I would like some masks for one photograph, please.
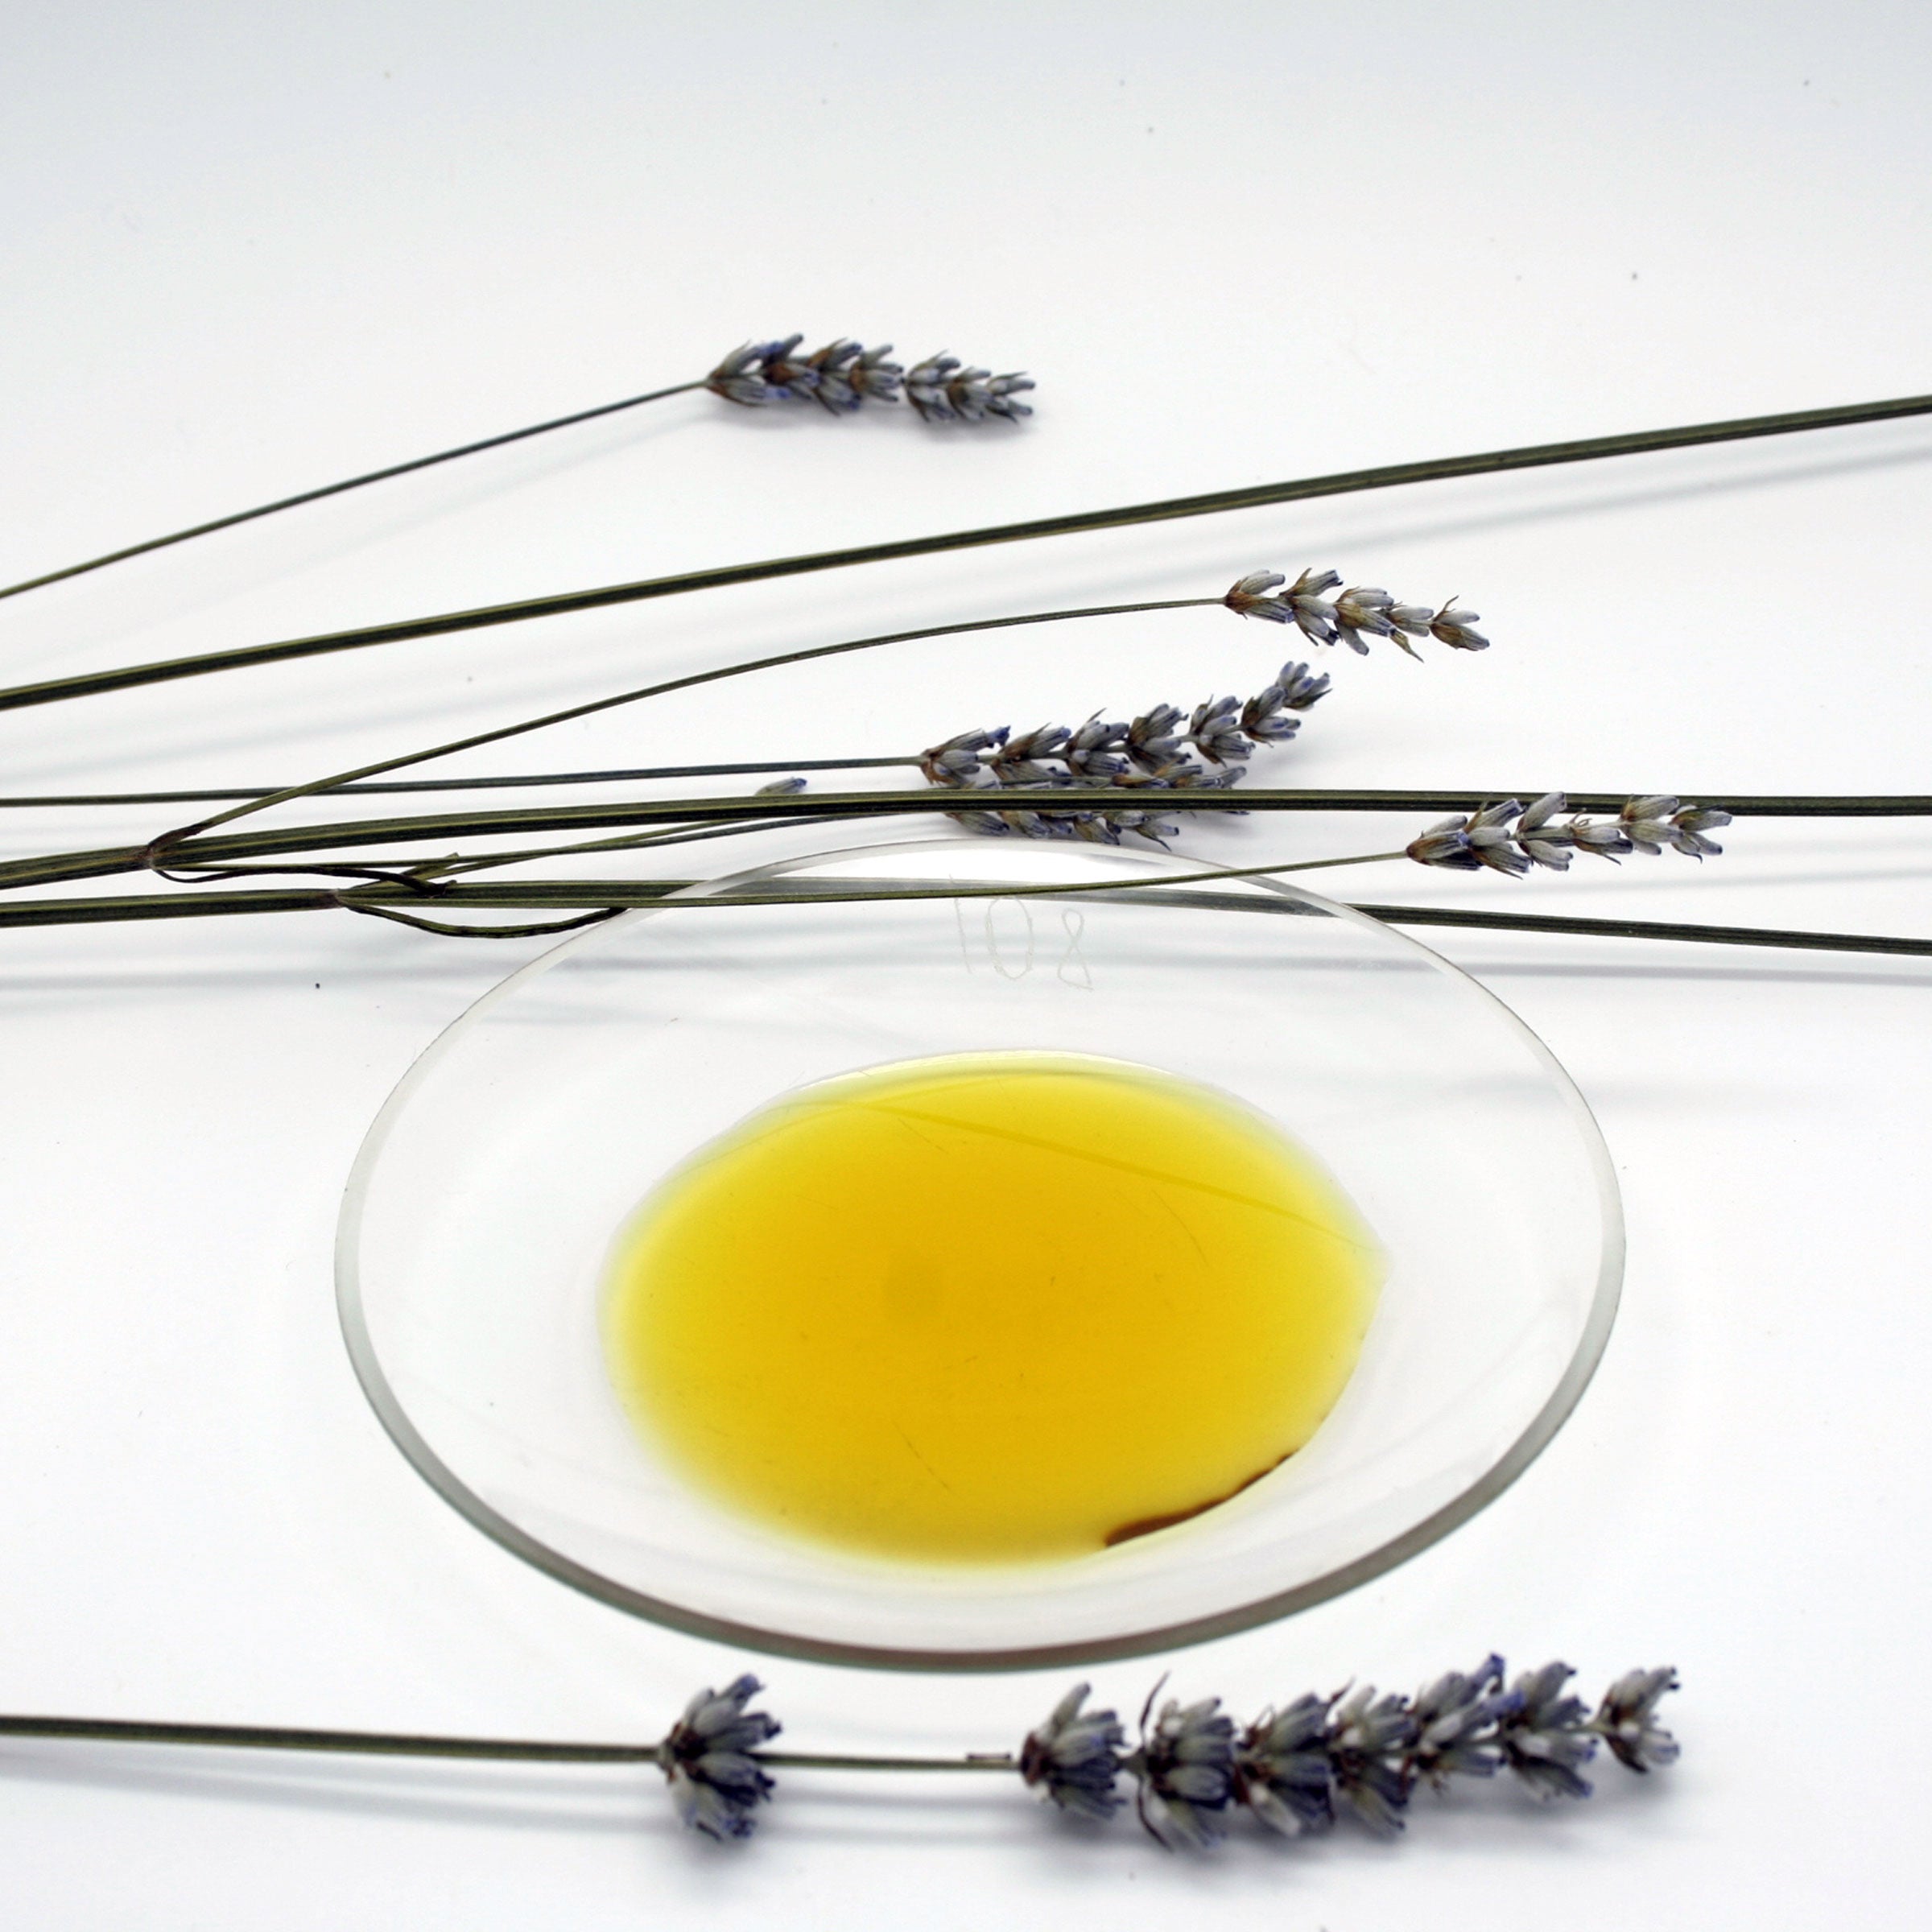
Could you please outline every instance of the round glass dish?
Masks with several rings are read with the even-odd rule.
[[[684,896],[736,902],[628,914],[557,946],[480,1001],[425,1051],[373,1123],[346,1188],[336,1257],[340,1314],[355,1368],[382,1422],[415,1468],[477,1527],[559,1579],[624,1609],[706,1637],[829,1662],[922,1669],[1001,1669],[1121,1657],[1227,1633],[1282,1616],[1361,1583],[1428,1546],[1494,1497],[1535,1457],[1575,1406],[1608,1340],[1620,1279],[1623,1234],[1613,1170],[1586,1104],[1546,1048],[1499,1000],[1427,947],[1363,915],[1282,882],[1243,880],[1135,893],[815,903],[813,894],[861,887],[1042,886],[1158,877],[1176,861],[1084,848],[954,839],[861,847],[705,881]],[[691,1152],[784,1090],[865,1067],[924,1056],[1018,1048],[1097,1055],[1158,1067],[1229,1092],[1270,1117],[1327,1166],[1385,1247],[1389,1271],[1356,1373],[1311,1443],[1236,1499],[1170,1529],[1071,1560],[1002,1567],[873,1560],[786,1538],[710,1501],[654,1455],[625,1412],[605,1367],[599,1315],[609,1244],[643,1195]],[[1173,1426],[1215,1390],[1175,1386]]]

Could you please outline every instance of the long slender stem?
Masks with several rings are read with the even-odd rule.
[[[664,1745],[542,1741],[374,1732],[8,1715],[0,1716],[0,1735],[135,1744],[481,1761],[567,1763],[664,1763]],[[894,1772],[1017,1772],[1018,1762],[1008,1754],[976,1754],[952,1757],[758,1751],[749,1754],[770,1769]]]
[[[685,844],[778,829],[781,822],[754,819],[693,829],[675,825],[668,829],[554,846],[522,848],[466,858],[460,854],[440,861],[415,863],[403,857],[367,858],[353,865],[301,862],[278,865],[237,863],[193,865],[196,884],[224,879],[272,876],[336,877],[402,885],[411,892],[426,896],[438,881],[540,859]],[[795,828],[837,822],[830,816],[786,819],[782,824]]]
[[[0,709],[10,709],[258,665],[510,623],[741,584],[997,544],[1125,527],[1413,484],[1853,425],[1932,413],[1932,394],[1596,437],[1405,463],[937,535],[680,573],[89,673],[0,690]]]
[[[1133,791],[1006,789],[994,792],[938,789],[782,796],[742,795],[695,799],[633,799],[564,807],[527,807],[275,828],[190,841],[170,851],[167,862],[180,868],[359,845],[434,841],[465,836],[564,833],[632,825],[740,822],[756,819],[898,817],[986,807],[1056,811],[1074,809],[1154,809],[1164,815],[1203,812],[1468,811],[1504,796],[1536,795],[1536,787],[1498,793],[1276,789]],[[1697,795],[1699,803],[1743,816],[1845,817],[1932,815],[1932,795]],[[0,863],[0,890],[147,870],[152,847],[122,845]],[[1619,810],[1632,794],[1577,794],[1570,801],[1579,811]]]
[[[319,786],[316,794],[378,795],[558,786],[711,777],[910,767],[919,762],[915,754],[900,757],[814,759],[636,768]],[[0,797],[0,809],[115,807],[254,801],[287,795],[291,787],[251,786],[211,789]]]
[[[618,907],[665,903],[663,881],[521,881],[481,888],[452,884],[426,893],[405,879],[331,890],[262,894],[276,910],[346,907],[439,905]],[[781,890],[762,886],[754,893],[671,900],[677,906],[730,906],[1040,896],[1135,890],[1149,883],[1166,885],[1295,873],[1401,858],[1406,854],[1394,851],[1168,873],[1150,881],[1107,880],[1042,886],[913,886],[828,892],[822,888]],[[36,916],[56,906],[85,906],[105,901],[29,901],[0,906],[0,925],[71,923]],[[148,894],[145,902],[159,906],[183,903],[192,895]],[[167,914],[133,912],[128,917],[165,917]]]
[[[1009,1754],[973,1753],[956,1757],[925,1757],[760,1751],[751,1753],[761,1764],[774,1769],[812,1769],[833,1771],[924,1772],[989,1772],[1013,1774],[1019,1769],[1018,1761]]]
[[[295,1752],[551,1762],[662,1763],[662,1744],[579,1744],[284,1727],[262,1727],[0,1715],[0,1735],[89,1740],[138,1744],[212,1746]]]
[[[522,862],[526,859],[547,858],[701,842],[720,837],[777,828],[777,822],[753,820],[742,825],[716,826],[692,830],[675,829],[519,852],[495,853],[470,859],[445,861],[415,869],[417,876],[431,880],[458,877]],[[786,819],[784,824],[792,827],[836,822],[832,818]]]
[[[372,484],[700,388],[704,386],[701,379],[613,402],[345,479],[167,534],[1,588],[0,600],[97,570],[123,560]]]
[[[309,796],[410,795],[498,789],[575,786],[628,782],[874,769],[908,769],[920,762],[917,756],[784,760],[329,785],[316,785]],[[1736,815],[1827,817],[1932,815],[1932,795],[1728,795],[1722,803]],[[252,786],[213,789],[0,797],[0,808],[85,807],[263,800],[301,792],[303,788]],[[1458,809],[1534,790],[1335,790],[1323,793],[1324,808],[1341,811]],[[1604,809],[1636,794],[1580,794],[1567,795],[1579,809]],[[1683,795],[1705,799],[1694,790]]]
[[[1499,910],[1356,902],[1355,909],[1389,924],[1505,931],[1932,958],[1932,939],[1803,930],[1514,913]],[[313,888],[149,894],[23,901],[0,906],[0,928],[341,910],[348,900],[359,906],[421,904],[422,898],[401,886],[369,886],[349,894]],[[592,905],[601,910],[654,906],[696,881],[687,878],[646,881],[521,881],[480,886],[454,886],[434,898],[437,905],[478,910],[514,910]],[[1287,912],[1293,906],[1224,894],[1163,891],[1166,902]],[[799,898],[830,899],[835,896],[819,891]]]
[[[1082,619],[1224,605],[1220,597],[1195,597],[1059,610],[968,621],[848,640],[745,660],[642,687],[353,768],[249,801],[164,835],[154,844],[161,848],[294,799],[338,788],[349,783],[666,694],[778,667],[916,640]]]
[[[1362,904],[1355,908],[1386,923],[1410,926],[1505,930],[1587,936],[1673,940],[1678,942],[1932,957],[1932,939],[1678,922],[1663,922],[1483,911],[1445,907]]]

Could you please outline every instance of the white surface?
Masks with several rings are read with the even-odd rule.
[[[1926,390],[1929,19],[1903,6],[1017,7],[91,7],[12,6],[0,116],[9,285],[0,577],[9,580],[196,518],[691,374],[750,333],[845,331],[1035,373],[1040,414],[1022,431],[753,417],[696,397],[312,508],[0,608],[10,679],[676,568],[1433,453]],[[338,1765],[6,1744],[0,1843],[9,1923],[38,1926],[1154,1925],[1211,1909],[1225,1926],[1622,1926],[1631,1903],[1666,1924],[1892,1926],[1910,1919],[1930,1699],[1918,1665],[1928,1553],[1922,1240],[1930,976],[1921,962],[1455,935],[1441,940],[1543,1032],[1597,1108],[1626,1185],[1633,1253],[1624,1316],[1597,1385],[1543,1461],[1472,1526],[1372,1587],[1274,1629],[1173,1658],[1174,1688],[1248,1707],[1356,1674],[1402,1686],[1496,1645],[1519,1662],[1677,1663],[1682,1766],[1642,1784],[1605,1765],[1591,1806],[1547,1814],[1498,1791],[1418,1806],[1405,1843],[1281,1847],[1245,1831],[1214,1861],[1169,1858],[1127,1828],[1076,1839],[1010,1790],[789,1777],[756,1843],[728,1852],[679,1839],[648,1777]],[[433,1033],[528,952],[319,917],[0,935],[6,1281],[0,1307],[0,1708],[559,1736],[654,1735],[691,1689],[753,1663],[797,1744],[1006,1746],[1053,1701],[1062,1678],[888,1679],[737,1657],[632,1623],[521,1567],[438,1503],[381,1436],[336,1334],[328,1249],[340,1183],[369,1117]],[[6,791],[283,780],[745,652],[1004,609],[1218,590],[1243,568],[1319,562],[1417,598],[1462,592],[1496,642],[1487,657],[1344,659],[1284,782],[1591,788],[1924,790],[1932,668],[1917,634],[1932,431],[1911,423],[1303,506],[733,591],[0,716]],[[1281,635],[1207,612],[898,649],[605,718],[490,754],[494,770],[913,747],[958,729],[1254,687],[1285,650]],[[1926,933],[1932,851],[1920,826],[1753,823],[1701,873],[1675,857],[1516,886],[1364,870],[1359,895]],[[1201,842],[1216,856],[1346,849],[1383,825],[1248,821]],[[0,822],[9,852],[151,834],[167,813]],[[1108,1699],[1137,1708],[1150,1668],[1096,1672]],[[1498,1185],[1530,1185],[1535,1149],[1502,1149]]]

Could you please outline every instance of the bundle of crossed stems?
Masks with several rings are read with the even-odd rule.
[[[398,782],[390,775],[448,756],[679,690],[799,662],[934,638],[1148,612],[1218,608],[1294,629],[1312,646],[1485,648],[1472,610],[1414,604],[1309,569],[1294,579],[1254,571],[1220,594],[980,617],[786,651],[646,685],[295,784],[196,792],[105,793],[1,799],[0,807],[218,803],[225,808],[136,844],[54,853],[0,864],[0,926],[345,909],[458,936],[519,937],[592,923],[634,906],[729,906],[733,895],[678,896],[690,880],[549,879],[478,881],[473,876],[527,861],[715,840],[793,824],[932,814],[943,791],[946,815],[973,832],[1163,847],[1202,811],[1451,811],[1397,849],[1017,890],[1117,893],[1394,860],[1508,876],[1567,869],[1573,857],[1674,850],[1699,858],[1721,849],[1706,835],[1734,816],[1923,816],[1928,796],[1575,796],[1539,788],[1438,792],[1234,788],[1253,752],[1290,741],[1328,682],[1292,661],[1253,698],[1210,697],[1188,713],[1158,704],[1130,720],[961,731],[918,753]],[[1189,517],[1397,485],[1932,413],[1924,396],[1416,462],[583,589],[0,689],[0,711],[68,701],[115,690],[871,562]],[[905,398],[927,421],[1017,420],[1029,382],[933,357],[909,372],[844,337],[804,357],[797,337],[745,345],[704,377],[305,492],[1,588],[2,598],[407,472],[702,387],[745,407],[817,402],[834,416]],[[299,799],[769,774],[781,779],[752,793],[489,809],[241,829],[238,822]],[[1427,907],[1364,906],[1393,923],[1490,927],[1890,952],[1932,953],[1932,940]],[[1012,886],[782,890],[766,881],[737,902],[1013,895]],[[806,771],[917,768],[922,787],[802,795]],[[60,898],[47,888],[119,875],[142,875],[146,891]],[[475,925],[446,917],[487,909],[567,914],[533,923]],[[317,858],[316,853],[427,844],[440,856]],[[465,853],[450,840],[506,836],[563,841]],[[239,886],[270,875],[316,883]]]

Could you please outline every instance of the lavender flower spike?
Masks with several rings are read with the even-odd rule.
[[[1100,1821],[1108,1819],[1123,1801],[1115,1788],[1123,1761],[1124,1732],[1114,1711],[1082,1711],[1091,1686],[1081,1682],[1063,1698],[1044,1724],[1026,1737],[1018,1759],[1022,1775],[1027,1785],[1041,1787],[1058,1807]]]
[[[1327,1751],[1327,1719],[1335,1699],[1307,1694],[1281,1712],[1267,1711],[1251,1724],[1237,1744],[1234,1770],[1236,1796],[1262,1822],[1286,1837],[1326,1831],[1334,1823],[1332,1768]]]
[[[1656,856],[1667,845],[1699,859],[1724,848],[1703,835],[1707,828],[1729,823],[1729,815],[1715,808],[1682,807],[1671,796],[1649,796],[1630,799],[1615,820],[1593,821],[1579,814],[1560,825],[1554,821],[1568,807],[1562,793],[1551,791],[1525,808],[1513,799],[1486,807],[1465,818],[1447,818],[1430,827],[1406,848],[1406,857],[1426,865],[1472,871],[1486,868],[1521,877],[1534,865],[1558,871],[1567,870],[1575,853],[1580,852],[1612,859],[1636,849]]]
[[[1672,1734],[1654,1723],[1654,1707],[1661,1696],[1679,1687],[1675,1669],[1665,1667],[1650,1670],[1633,1670],[1611,1685],[1590,1725],[1624,1767],[1641,1773],[1676,1761],[1681,1749]]]
[[[1280,574],[1265,571],[1252,572],[1236,581],[1222,601],[1240,615],[1298,625],[1313,643],[1345,642],[1360,654],[1369,650],[1364,635],[1389,638],[1411,656],[1416,656],[1408,638],[1436,634],[1449,643],[1463,634],[1458,625],[1451,625],[1455,637],[1435,628],[1451,617],[1474,619],[1474,613],[1434,613],[1426,606],[1401,604],[1383,589],[1362,587],[1345,590],[1331,604],[1323,596],[1342,581],[1335,572],[1306,570],[1283,591],[1286,580]],[[1460,647],[1483,648],[1482,640]]]
[[[1574,1673],[1571,1666],[1555,1662],[1519,1677],[1509,1690],[1500,1723],[1499,1740],[1507,1766],[1540,1798],[1587,1798],[1592,1789],[1579,1769],[1593,1757],[1598,1742],[1581,1699],[1563,1694],[1563,1686]]]
[[[764,1686],[749,1674],[741,1675],[720,1693],[706,1689],[694,1696],[662,1745],[662,1761],[681,1822],[687,1827],[720,1840],[748,1837],[754,1829],[754,1806],[770,1796],[774,1782],[749,1753],[778,1734],[781,1725],[769,1714],[745,1708]]]
[[[1141,1744],[1123,1761],[1138,1782],[1136,1810],[1145,1828],[1167,1848],[1208,1849],[1220,1843],[1226,1835],[1225,1815],[1234,1791],[1234,1726],[1232,1719],[1220,1711],[1219,1698],[1209,1698],[1184,1707],[1170,1699],[1163,1705],[1150,1730],[1143,1711]]]

